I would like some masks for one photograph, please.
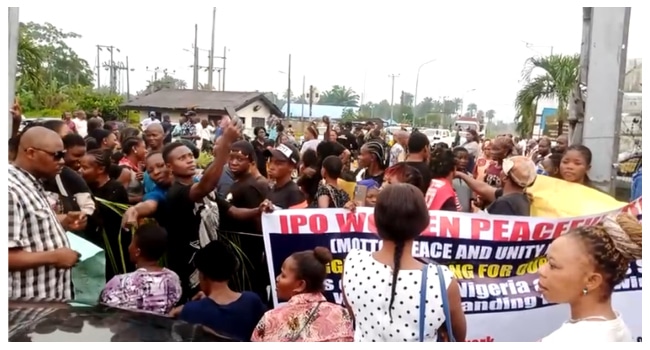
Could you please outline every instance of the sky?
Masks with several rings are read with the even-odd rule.
[[[336,84],[350,87],[363,97],[363,102],[391,100],[391,74],[399,75],[395,80],[394,93],[396,104],[402,90],[414,93],[418,68],[421,64],[436,59],[420,69],[417,98],[462,97],[466,104],[475,102],[481,110],[495,109],[498,119],[509,121],[514,117],[513,101],[521,83],[521,72],[527,57],[553,53],[571,54],[579,52],[582,27],[582,10],[579,4],[558,3],[532,9],[524,3],[510,3],[495,7],[493,2],[472,4],[452,2],[401,0],[397,2],[375,2],[331,0],[307,7],[304,1],[286,0],[267,1],[251,0],[200,2],[185,1],[183,6],[165,6],[163,2],[115,2],[99,8],[94,2],[82,2],[63,11],[58,5],[20,6],[20,21],[49,22],[64,30],[80,34],[83,38],[71,40],[67,43],[94,67],[97,61],[97,44],[118,47],[114,61],[124,61],[128,57],[131,69],[130,88],[131,93],[144,89],[155,68],[165,69],[192,87],[192,77],[194,24],[198,24],[198,47],[206,51],[200,51],[200,66],[208,66],[213,6],[217,5],[217,21],[215,33],[215,50],[220,57],[225,45],[228,49],[226,64],[226,91],[273,91],[280,94],[287,89],[288,58],[291,53],[291,84],[294,94],[300,95],[305,77],[306,86],[313,85],[322,92]],[[628,58],[641,57],[641,21],[636,21],[633,8],[628,45]],[[101,70],[102,86],[108,81],[108,71]],[[199,82],[207,84],[207,72],[201,72]],[[110,60],[105,50],[101,55],[101,62]],[[223,63],[215,58],[215,67]]]

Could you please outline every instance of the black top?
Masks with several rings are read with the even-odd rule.
[[[283,209],[288,209],[293,206],[297,205],[306,200],[304,195],[297,184],[293,181],[289,181],[287,184],[281,187],[276,186],[270,191],[268,195],[268,199],[275,205]]]
[[[219,227],[219,220],[226,217],[230,206],[228,202],[219,198],[213,191],[200,202],[196,203],[190,199],[190,190],[192,185],[186,185],[175,181],[167,192],[167,208],[174,216],[174,220],[169,220],[166,225],[168,235],[169,249],[167,255],[168,267],[179,275],[183,289],[182,302],[194,296],[199,291],[198,284],[198,274],[192,262],[194,254],[201,248],[200,239],[200,229],[214,238]]]
[[[347,150],[353,151],[358,150],[357,138],[348,130],[345,130],[341,132],[341,133],[337,138],[337,142],[344,146]]]
[[[266,166],[267,158],[264,154],[268,147],[273,147],[273,141],[267,139],[261,144],[257,139],[251,140],[251,142],[255,150],[256,162],[257,167],[259,171],[262,176],[267,177],[267,171]]]
[[[163,141],[164,144],[170,143],[172,139],[172,135],[171,134],[174,127],[171,123],[171,122],[166,121],[162,121],[161,124],[163,128],[164,134],[165,132],[165,137]]]
[[[108,205],[103,204],[96,200],[96,209],[93,215],[89,219],[85,231],[89,240],[103,247],[106,245],[103,238],[103,234],[105,233],[110,245],[110,249],[115,260],[115,266],[108,260],[109,256],[107,251],[106,253],[107,258],[106,265],[106,281],[109,281],[114,275],[134,271],[135,267],[129,258],[128,247],[131,241],[131,234],[127,231],[122,231],[122,216]],[[93,197],[115,203],[128,204],[128,195],[123,185],[119,182],[115,180],[110,180],[101,187],[92,188]]]
[[[244,178],[238,180],[233,183],[225,197],[228,202],[233,206],[239,208],[245,208],[250,209],[259,207],[260,205],[267,197],[269,190],[268,184],[262,178],[257,179],[248,173]],[[221,228],[228,231],[251,233],[261,233],[258,223],[254,220],[244,220],[244,221],[228,218],[228,220],[222,219]]]
[[[420,173],[422,177],[423,181],[423,193],[426,193],[426,191],[430,184],[432,179],[432,174],[428,162],[422,162],[406,161],[404,163],[417,169]]]
[[[499,215],[522,216],[530,216],[530,201],[528,197],[525,193],[512,193],[503,195],[503,189],[496,189],[495,194],[496,200],[486,209],[489,214]]]
[[[82,193],[91,193],[90,189],[82,177],[77,172],[66,166],[62,168],[61,172],[58,176],[63,187],[63,191],[59,187],[55,178],[44,180],[43,184],[45,191],[58,194],[60,213],[66,213],[72,211],[80,211],[80,206],[76,201],[75,195]]]

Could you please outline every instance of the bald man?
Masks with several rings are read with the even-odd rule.
[[[148,148],[150,152],[161,152],[164,145],[165,133],[163,127],[161,123],[150,123],[146,128],[144,132],[144,138]]]
[[[64,301],[73,300],[71,269],[79,260],[79,254],[71,249],[64,227],[55,214],[47,198],[39,179],[53,177],[62,169],[65,153],[62,140],[57,133],[42,127],[34,127],[25,131],[20,139],[16,159],[9,165],[8,176],[9,188],[8,215],[9,299],[42,298]],[[63,224],[72,224],[81,220],[81,213],[70,213],[63,218]]]
[[[409,133],[403,130],[397,130],[393,135],[393,139],[395,140],[395,144],[392,146],[390,151],[389,166],[392,166],[396,164],[405,160],[406,156],[406,152],[409,135]]]

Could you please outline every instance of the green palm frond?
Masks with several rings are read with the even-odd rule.
[[[240,268],[233,277],[233,286],[240,290],[250,290],[252,285],[250,278],[249,268],[254,268],[250,260],[241,248],[240,234],[235,232],[221,231],[218,238],[223,240],[226,244],[231,247],[235,256],[240,262]],[[108,237],[104,231],[102,233],[106,252],[109,262],[115,271],[119,271],[117,267],[121,267],[121,271],[126,272],[126,261],[127,257],[121,248],[123,230],[118,233],[118,244],[120,248],[119,256],[117,258],[108,243]],[[110,209],[120,216],[124,216],[125,211],[131,206],[126,204],[112,202],[101,198],[95,198],[96,201]],[[159,262],[162,266],[167,266],[167,260],[165,255]],[[133,227],[131,231],[125,234],[137,235],[137,227]],[[151,221],[156,221],[152,219],[148,219],[144,222]]]

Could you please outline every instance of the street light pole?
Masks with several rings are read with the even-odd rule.
[[[287,95],[287,113],[286,117],[289,118],[290,116],[291,95],[291,54],[289,54],[288,61],[288,70],[287,74],[288,78]]]
[[[464,108],[465,96],[469,93],[477,90],[474,88],[472,89],[470,89],[464,92],[461,99],[461,103],[460,110],[461,116],[462,116],[464,112]]]
[[[424,66],[428,64],[436,61],[436,58],[421,64],[418,68],[416,78],[416,82],[414,94],[413,105],[413,115],[412,128],[415,128],[415,117],[416,119],[415,113],[415,109],[417,105],[417,97],[419,84],[419,80],[420,72],[423,67]]]
[[[390,122],[392,125],[394,118],[394,94],[395,78],[400,76],[398,75],[400,74],[392,74],[388,76],[391,78],[391,103],[390,118]]]

